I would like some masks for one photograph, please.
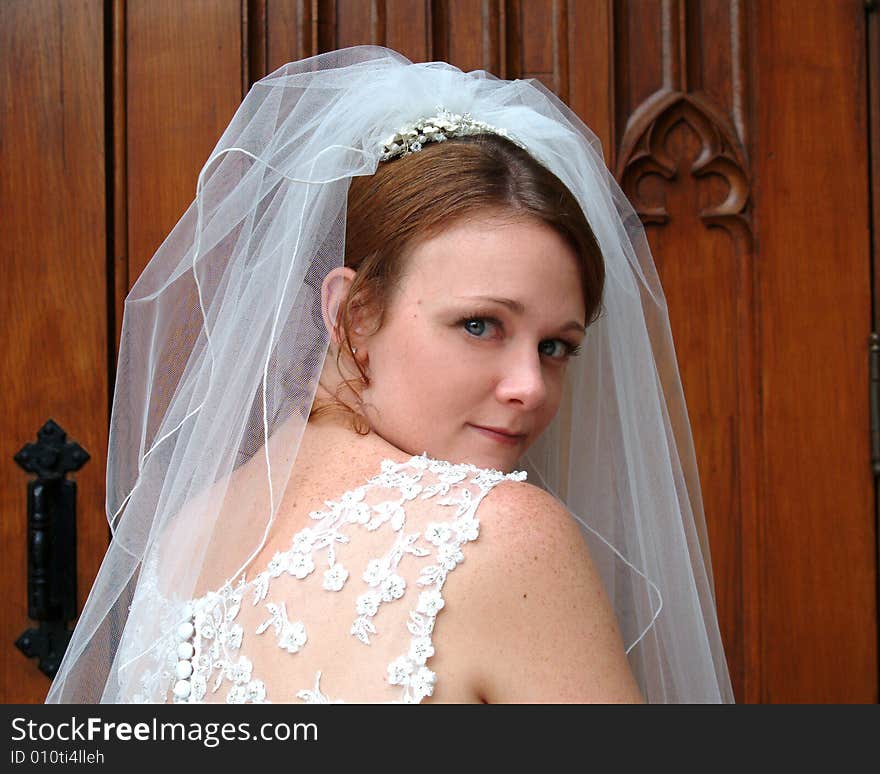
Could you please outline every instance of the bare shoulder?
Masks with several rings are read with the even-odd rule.
[[[543,489],[527,482],[504,481],[486,495],[478,511],[481,526],[479,543],[473,548],[482,566],[483,580],[499,590],[515,587],[522,590],[519,606],[527,605],[530,592],[533,599],[547,595],[579,597],[581,604],[588,598],[598,599],[604,596],[604,590],[577,522],[561,501]],[[510,601],[506,593],[496,599]]]
[[[481,526],[478,540],[468,546],[466,577],[467,591],[460,608],[459,626],[466,627],[470,661],[480,694],[488,702],[622,702],[642,700],[627,662],[617,623],[579,527],[563,503],[547,492],[527,482],[503,481],[491,490],[480,504],[477,514]]]
[[[484,530],[491,532],[492,540],[483,541],[483,545],[496,548],[506,554],[520,550],[525,554],[550,554],[558,558],[561,552],[569,553],[573,551],[580,558],[589,559],[583,553],[586,549],[576,522],[563,503],[545,490],[530,483],[507,480],[497,485],[486,495],[479,508],[478,515]]]

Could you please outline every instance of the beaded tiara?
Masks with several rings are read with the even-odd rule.
[[[381,161],[386,161],[420,151],[424,144],[431,142],[442,142],[450,138],[488,133],[502,136],[522,148],[526,147],[510,135],[506,129],[498,128],[482,121],[474,120],[469,113],[457,114],[439,105],[435,115],[420,118],[403,126],[383,142]]]

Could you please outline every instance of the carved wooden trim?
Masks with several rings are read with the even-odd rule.
[[[268,52],[267,15],[266,0],[242,0],[242,46],[243,94],[247,93],[254,82],[265,76],[268,72],[267,59]]]
[[[130,289],[129,271],[127,165],[127,134],[126,59],[127,49],[126,26],[126,0],[115,0],[109,8],[111,29],[111,68],[109,77],[111,93],[112,122],[111,127],[112,155],[108,162],[112,164],[113,175],[111,192],[112,200],[111,243],[112,259],[109,265],[114,291],[114,303],[110,309],[113,338],[108,347],[110,374],[116,373],[116,368],[124,308],[124,300]],[[112,405],[112,393],[110,399]]]
[[[552,23],[554,90],[564,101],[568,102],[570,86],[569,62],[570,60],[569,41],[567,33],[567,28],[569,16],[568,0],[554,0],[552,10]]]
[[[746,159],[735,130],[709,101],[698,95],[667,92],[645,103],[632,115],[620,149],[617,174],[623,189],[645,224],[665,224],[670,217],[664,205],[650,205],[640,199],[639,184],[646,175],[657,175],[672,183],[676,180],[680,159],[672,155],[667,146],[667,138],[674,127],[683,122],[695,133],[701,144],[701,150],[689,170],[696,179],[714,175],[723,179],[728,187],[728,194],[723,200],[702,209],[698,214],[706,225],[724,228],[733,236],[743,238],[751,246],[753,234],[749,209],[750,185]]]

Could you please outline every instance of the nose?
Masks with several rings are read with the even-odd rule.
[[[506,360],[501,378],[497,384],[496,395],[501,402],[515,401],[521,403],[523,408],[527,410],[534,410],[543,405],[547,398],[547,386],[544,371],[539,353],[536,348],[520,348]]]

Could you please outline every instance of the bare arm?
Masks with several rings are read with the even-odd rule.
[[[477,513],[482,527],[466,563],[471,576],[459,620],[467,622],[470,659],[478,694],[489,703],[608,703],[644,701],[628,665],[614,614],[576,523],[560,502],[536,486],[512,482],[500,485],[487,496]]]

